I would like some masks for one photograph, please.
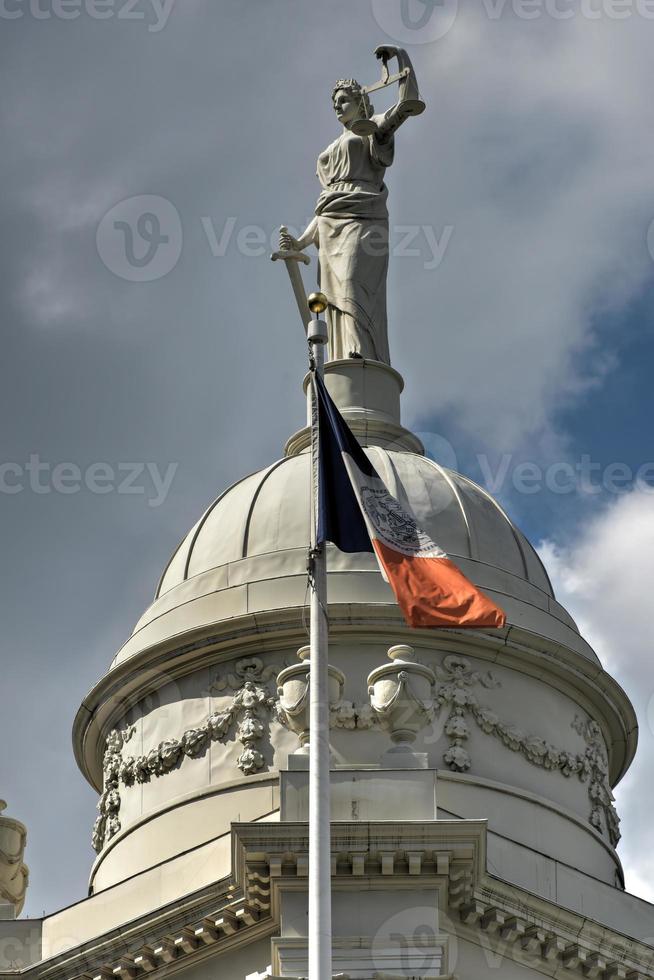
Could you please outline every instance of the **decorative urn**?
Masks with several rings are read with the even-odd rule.
[[[310,731],[310,646],[304,646],[298,650],[299,663],[290,666],[281,671],[277,678],[277,689],[279,700],[279,715],[284,724],[299,737],[301,747],[299,751],[302,755],[308,753]],[[335,667],[328,665],[329,683],[329,703],[332,710],[341,702],[345,679],[345,675]]]
[[[396,645],[387,650],[391,663],[381,665],[370,673],[367,680],[371,706],[382,726],[388,730],[397,752],[406,752],[415,740],[418,733],[433,717],[436,676],[430,668],[417,662],[414,649],[407,645]]]

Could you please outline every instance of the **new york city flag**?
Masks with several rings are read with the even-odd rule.
[[[392,588],[408,625],[414,627],[500,628],[505,625],[505,614],[495,603],[467,579],[441,548],[418,526],[413,518],[390,493],[335,406],[321,377],[314,372],[313,381],[318,413],[319,439],[318,510],[317,543],[331,542],[344,552],[374,552],[384,576]]]

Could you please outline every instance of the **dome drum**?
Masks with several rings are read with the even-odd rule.
[[[278,819],[278,772],[287,768],[289,755],[301,749],[300,739],[281,719],[276,677],[297,658],[290,642],[279,640],[277,648],[263,651],[254,642],[250,650],[170,678],[120,718],[106,741],[104,794],[112,793],[114,827],[102,843],[91,881],[96,892],[190,848],[203,847],[227,832],[232,819]],[[622,871],[614,850],[616,823],[610,801],[596,813],[588,790],[595,778],[603,778],[607,748],[596,722],[597,704],[582,699],[572,687],[562,690],[494,654],[462,640],[460,650],[443,638],[413,637],[416,662],[436,678],[434,717],[418,732],[412,746],[445,783],[438,805],[452,814],[472,819],[493,812],[492,831],[500,834],[510,812],[519,807],[541,813],[537,825],[528,820],[521,832],[513,831],[514,846],[536,847],[539,836],[547,838],[550,858],[566,864],[583,857],[585,871],[613,884]],[[368,676],[383,664],[388,643],[399,635],[388,630],[378,634],[335,631],[329,660],[344,679],[341,701],[333,706],[331,740],[335,765],[377,766],[393,744],[388,733],[375,717],[368,688]],[[590,751],[596,759],[594,772],[583,768]]]

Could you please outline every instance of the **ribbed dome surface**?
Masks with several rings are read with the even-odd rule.
[[[222,494],[210,507],[175,552],[160,582],[157,596],[162,596],[186,580],[217,567],[257,556],[309,547],[309,455],[304,453],[282,459],[266,469],[246,477]],[[489,494],[470,480],[414,453],[390,451],[372,446],[366,452],[391,491],[414,515],[417,521],[448,554],[495,567],[527,581],[552,598],[553,592],[547,573],[533,548]]]

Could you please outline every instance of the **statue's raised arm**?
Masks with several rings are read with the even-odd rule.
[[[378,134],[382,137],[393,134],[410,116],[419,115],[425,110],[425,103],[420,97],[416,75],[408,53],[403,49],[388,45],[381,45],[376,48],[375,53],[376,57],[382,61],[386,84],[389,78],[388,61],[393,58],[397,59],[399,73],[403,76],[399,80],[399,96],[396,104],[384,114],[383,120],[378,126]]]
[[[352,78],[337,81],[332,92],[332,103],[337,117],[343,128],[342,134],[318,156],[317,172],[322,188],[313,220],[297,240],[284,227],[280,240],[281,251],[298,254],[313,243],[319,249],[319,286],[328,299],[329,360],[353,357],[390,363],[387,330],[386,288],[389,254],[389,225],[385,174],[394,157],[394,134],[409,116],[421,114],[426,106],[419,95],[416,77],[409,57],[403,49],[383,44],[374,52],[384,65],[380,83],[364,87]],[[395,105],[376,116],[368,94],[389,88],[399,81],[399,96]],[[397,58],[399,72],[391,77],[388,61]]]

